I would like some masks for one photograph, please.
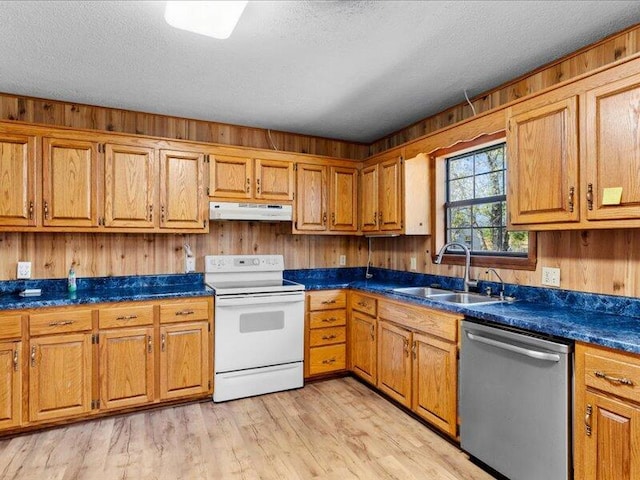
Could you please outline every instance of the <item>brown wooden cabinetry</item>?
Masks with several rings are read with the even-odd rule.
[[[1,374],[0,381],[0,430],[18,427],[22,422],[22,352],[21,331],[22,315],[0,315],[0,370]]]
[[[205,214],[208,210],[208,205],[205,205],[205,198],[203,190],[204,184],[204,154],[200,152],[189,152],[170,150],[160,150],[160,228],[177,229],[197,229],[206,227],[206,219]]]
[[[358,173],[357,168],[298,163],[296,167],[297,172],[296,179],[297,188],[296,209],[296,216],[294,224],[294,232],[354,233],[358,231],[357,213],[358,209],[357,195],[358,187],[357,183]]]
[[[343,371],[346,369],[346,292],[341,290],[327,290],[307,292],[307,304],[305,338],[305,377],[310,377]]]
[[[395,400],[407,407],[411,407],[412,361],[411,356],[412,332],[385,321],[378,321],[378,350],[377,354],[378,364],[378,388]]]
[[[575,452],[574,467],[576,480],[632,480],[640,477],[640,356],[613,351],[606,348],[582,344],[576,344],[576,392],[574,410],[574,436]]]
[[[32,227],[36,225],[37,218],[36,175],[36,139],[35,135],[22,134],[19,128],[8,128],[0,129],[0,199],[0,226],[13,227]]]
[[[352,372],[373,385],[377,385],[377,338],[378,334],[377,309],[377,299],[357,293],[353,293],[350,300],[349,333],[350,359],[350,368]]]

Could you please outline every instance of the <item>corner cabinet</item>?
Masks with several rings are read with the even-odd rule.
[[[361,171],[361,193],[360,205],[361,231],[366,234],[392,234],[425,235],[430,233],[430,184],[429,157],[421,153],[409,159],[404,159],[404,148],[390,151],[367,160]]]
[[[299,163],[296,166],[296,194],[294,228],[294,233],[356,233],[358,229],[358,170],[354,167],[333,166]]]
[[[607,348],[578,343],[576,347],[576,390],[574,410],[574,472],[576,480],[632,480],[640,478],[640,356],[611,350]]]

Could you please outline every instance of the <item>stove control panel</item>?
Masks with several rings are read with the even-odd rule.
[[[211,255],[205,257],[205,272],[238,272],[249,271],[253,272],[262,271],[280,271],[284,270],[284,261],[282,255]]]

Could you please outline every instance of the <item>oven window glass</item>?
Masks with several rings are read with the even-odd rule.
[[[280,311],[262,312],[249,313],[241,314],[239,324],[240,333],[247,333],[276,330],[282,330],[284,327],[284,322],[285,312],[281,310]]]

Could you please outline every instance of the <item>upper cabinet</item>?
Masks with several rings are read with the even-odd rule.
[[[361,228],[363,233],[424,235],[429,233],[429,159],[425,154],[419,154],[410,159],[403,160],[403,149],[395,149],[368,160],[361,173]]]
[[[509,160],[508,193],[509,224],[516,229],[549,230],[640,227],[640,142],[640,74],[630,74],[634,69],[626,63],[515,105],[507,111],[507,144]]]
[[[250,199],[264,200],[291,201],[293,197],[294,174],[292,162],[275,160],[255,159],[248,156],[237,156],[212,154],[211,159],[209,185],[209,195],[217,199],[227,200]]]
[[[36,207],[37,203],[36,194],[36,137],[32,135],[26,135],[18,134],[18,130],[14,129],[0,131],[0,200],[0,226],[21,227],[34,227],[36,223]]]
[[[358,232],[357,213],[357,188],[358,169],[354,167],[298,163],[296,167],[296,194],[294,228],[294,233],[328,233],[335,234],[354,233]]]
[[[0,230],[45,231],[189,232],[196,233],[208,231],[207,211],[208,207],[204,191],[205,167],[205,153],[197,146],[180,143],[112,134],[101,134],[16,124],[0,123]]]

